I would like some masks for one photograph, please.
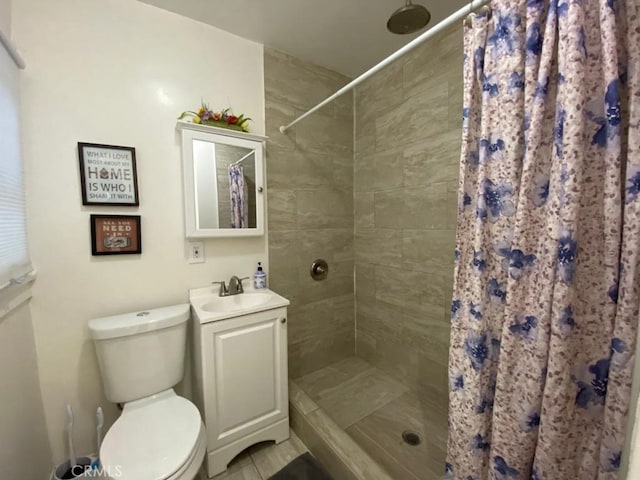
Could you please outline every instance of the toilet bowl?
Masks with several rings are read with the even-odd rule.
[[[186,340],[187,321],[190,315],[190,305],[177,305],[158,309],[89,320],[89,329],[94,342],[106,398],[111,402],[124,404],[122,413],[106,434],[99,451],[102,478],[117,480],[193,480],[202,464],[206,449],[205,428],[197,407],[187,399],[176,394],[173,388],[183,377]]]
[[[122,480],[192,480],[203,462],[206,446],[205,429],[198,410],[191,402],[177,395],[171,389],[161,393],[125,404],[122,414],[107,433],[100,449],[101,469],[112,478]]]

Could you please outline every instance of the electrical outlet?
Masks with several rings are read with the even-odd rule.
[[[205,263],[205,259],[204,242],[189,242],[189,254],[188,263],[194,264],[197,263]]]

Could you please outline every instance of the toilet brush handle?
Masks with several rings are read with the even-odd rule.
[[[96,454],[99,456],[102,438],[102,430],[104,422],[104,416],[102,408],[98,406],[96,413],[97,427],[96,431],[97,435],[97,447]]]
[[[71,406],[67,405],[66,411],[67,415],[67,430],[68,440],[69,456],[70,468],[76,467],[76,460],[73,442],[73,414]]]

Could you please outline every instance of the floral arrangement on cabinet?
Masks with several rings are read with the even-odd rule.
[[[200,108],[196,112],[192,111],[184,111],[178,118],[180,120],[188,118],[194,123],[207,125],[235,130],[245,132],[249,132],[247,122],[252,118],[246,117],[242,114],[238,116],[232,114],[229,108],[216,112],[210,109],[208,105],[203,101]]]

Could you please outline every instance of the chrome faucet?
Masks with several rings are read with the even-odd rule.
[[[228,287],[226,286],[225,281],[220,281],[212,282],[212,284],[220,284],[219,295],[221,297],[223,297],[240,294],[244,293],[244,289],[242,283],[243,280],[249,279],[249,277],[240,278],[234,275],[230,278]]]
[[[244,293],[244,289],[242,283],[243,280],[249,279],[249,277],[238,278],[237,276],[232,276],[229,281],[228,295],[233,295],[240,294]]]

